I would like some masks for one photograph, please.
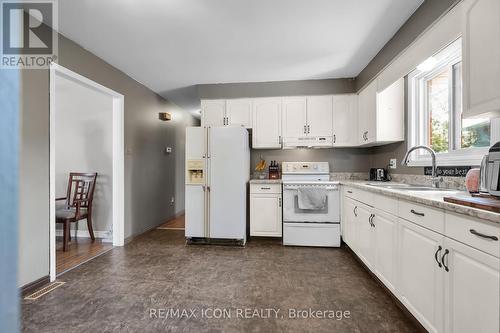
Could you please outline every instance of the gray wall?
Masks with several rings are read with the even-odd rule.
[[[92,211],[93,230],[97,232],[107,232],[112,230],[113,161],[113,97],[60,75],[56,75],[55,92],[56,103],[55,118],[55,190],[56,198],[66,197],[68,184],[68,176],[70,172],[97,172],[98,176],[94,193]],[[82,220],[78,225],[79,230],[88,230],[86,220]],[[57,201],[57,206],[65,206],[65,201]],[[72,224],[71,228],[75,228],[77,224]],[[62,229],[62,225],[56,226]],[[110,238],[111,234],[105,237]]]
[[[182,212],[184,199],[183,174],[184,156],[184,138],[186,126],[197,125],[199,121],[128,76],[63,36],[59,37],[59,64],[124,95],[125,99],[125,237],[135,235],[152,228],[178,213]],[[24,285],[49,274],[49,222],[48,218],[49,198],[49,70],[23,70],[22,75],[22,118],[20,184],[20,274],[19,285]],[[172,112],[172,121],[162,122],[157,119],[160,111]],[[165,146],[170,146],[174,149],[171,155],[164,154]],[[177,204],[170,204],[171,197],[175,197]]]
[[[448,11],[461,0],[426,0],[407,21],[363,70],[356,79],[356,88],[358,91],[368,83],[386,67],[390,64],[395,57],[403,51],[420,35],[437,20],[448,12]],[[390,158],[397,158],[397,169],[391,171],[392,173],[411,174],[423,174],[424,167],[407,167],[400,164],[407,150],[407,141],[398,143],[372,148],[372,162],[371,167],[386,167]],[[408,109],[407,100],[405,100],[405,133],[407,133],[407,119]],[[407,91],[407,82],[405,79],[405,91]]]
[[[201,99],[233,98],[254,97],[294,96],[295,95],[315,95],[349,93],[355,92],[355,79],[325,79],[323,80],[306,80],[290,81],[268,82],[229,83],[221,84],[204,84],[198,85],[198,93]]]
[[[350,148],[327,148],[322,149],[304,149],[282,150],[251,150],[251,169],[253,173],[255,168],[261,157],[267,161],[268,166],[271,160],[282,161],[324,161],[330,163],[331,172],[368,172],[371,164],[371,153],[370,149],[364,148],[358,148],[354,149]]]
[[[358,91],[373,79],[379,73],[400,53],[405,49],[434,22],[449,11],[452,7],[461,0],[425,0],[424,2],[404,24],[360,73],[356,79],[356,90]]]

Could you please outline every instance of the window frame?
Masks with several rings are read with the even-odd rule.
[[[430,71],[422,72],[416,69],[408,75],[408,117],[407,121],[408,131],[407,143],[408,149],[417,145],[429,145],[427,139],[429,134],[425,124],[429,123],[429,113],[427,93],[427,82],[443,71],[447,69],[450,75],[450,80],[454,81],[454,66],[462,62],[462,58],[460,50],[456,50],[439,60],[434,68]],[[436,160],[438,165],[447,166],[473,166],[480,165],[482,158],[488,151],[489,147],[465,148],[457,148],[457,144],[461,146],[461,128],[462,122],[458,118],[459,113],[455,105],[455,96],[454,85],[450,83],[449,90],[449,105],[452,106],[450,110],[448,134],[449,150],[445,153],[436,153]],[[430,154],[420,150],[413,153],[408,164],[410,166],[431,166],[431,160]],[[457,121],[460,121],[460,126],[457,126]],[[460,141],[456,142],[460,135]]]

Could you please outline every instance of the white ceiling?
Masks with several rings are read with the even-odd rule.
[[[361,71],[424,0],[187,0],[59,0],[59,31],[85,48],[161,95],[172,100],[189,111],[199,108],[195,85],[211,83],[254,82],[355,77]]]

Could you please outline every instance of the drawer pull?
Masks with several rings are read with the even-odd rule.
[[[446,249],[441,259],[441,262],[446,272],[450,271],[449,270],[448,266],[446,265],[444,259],[445,261],[445,257],[449,254],[449,250],[447,249]]]
[[[261,187],[261,190],[269,190],[272,188],[268,187]]]
[[[352,194],[353,192],[349,190],[348,189],[347,193]]]
[[[418,216],[422,216],[422,217],[426,215],[423,213],[418,212],[412,209],[411,208],[411,213],[413,213],[413,214]]]
[[[470,229],[470,233],[471,233],[479,237],[489,239],[496,241],[498,241],[498,237],[494,236],[487,235],[480,233],[473,229]]]
[[[442,247],[440,246],[438,246],[437,252],[436,250],[434,257],[435,255],[435,259],[438,265],[438,267],[440,267],[441,269],[442,265],[440,261],[439,262],[438,256],[440,252],[442,249]]]

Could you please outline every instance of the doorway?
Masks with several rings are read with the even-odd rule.
[[[124,246],[124,130],[123,126],[124,114],[124,96],[59,65],[52,63],[50,69],[50,206],[49,212],[50,224],[50,278],[53,282],[57,275],[81,264],[107,251],[113,246]],[[80,184],[71,181],[69,174],[74,173],[98,173],[92,189],[93,197],[91,209],[86,208],[92,218],[88,224],[88,218],[75,222],[69,223],[69,236],[66,232],[67,244],[63,252],[63,230],[56,225],[64,225],[60,218],[62,209],[76,210],[64,198],[73,199],[74,195],[68,184]],[[91,241],[91,235],[95,236],[95,241]]]

